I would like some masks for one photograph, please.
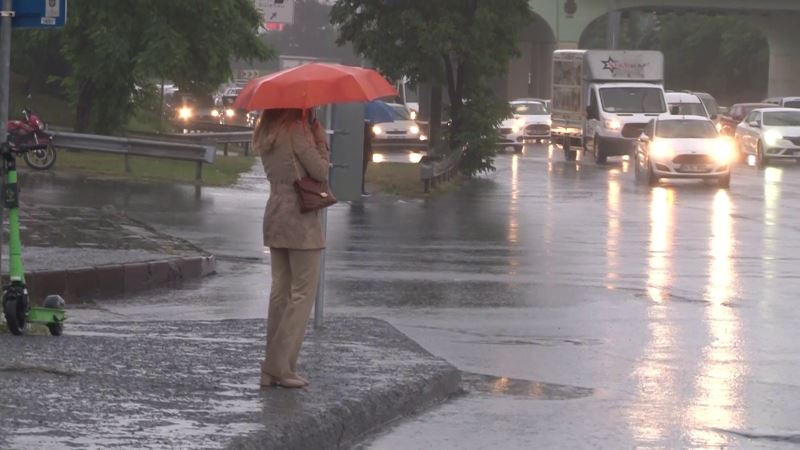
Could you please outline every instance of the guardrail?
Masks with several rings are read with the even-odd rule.
[[[197,121],[193,122],[183,122],[179,120],[173,120],[169,123],[174,129],[179,130],[206,132],[222,132],[245,131],[253,131],[252,127],[241,125],[231,125],[208,122]]]
[[[163,140],[201,145],[212,146],[222,145],[224,155],[228,157],[229,147],[230,144],[236,144],[241,145],[244,149],[244,155],[248,157],[250,144],[252,140],[253,132],[251,128],[250,131],[239,131],[217,132],[205,133],[207,132],[193,133],[128,133],[129,137],[145,139]]]
[[[444,157],[440,156],[425,156],[420,162],[420,173],[424,188],[424,193],[429,193],[431,188],[436,186],[436,184],[442,181],[450,181],[457,172],[463,150],[454,152]]]
[[[58,131],[54,133],[53,145],[60,148],[120,154],[125,156],[125,169],[128,173],[130,169],[127,155],[161,158],[197,162],[195,179],[199,183],[202,179],[202,167],[204,163],[212,164],[216,156],[216,147],[207,145],[125,137],[106,136]]]

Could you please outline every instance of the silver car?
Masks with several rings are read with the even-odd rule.
[[[736,143],[740,151],[749,161],[753,160],[757,167],[762,168],[774,160],[800,160],[800,109],[788,108],[762,108],[751,111],[737,127],[735,135]]]

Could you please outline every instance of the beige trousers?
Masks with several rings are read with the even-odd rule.
[[[302,250],[271,248],[272,285],[270,294],[267,327],[266,356],[262,366],[262,372],[271,376],[281,378],[295,377],[296,373],[296,364],[312,308],[316,297],[320,268],[322,250]]]

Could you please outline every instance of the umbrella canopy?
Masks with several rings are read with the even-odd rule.
[[[378,100],[374,100],[366,104],[365,109],[365,120],[366,120],[372,123],[383,123],[392,122],[399,119],[399,115],[385,102]]]
[[[251,80],[237,97],[234,108],[253,110],[283,108],[305,109],[332,103],[367,102],[377,98],[397,95],[397,91],[379,74],[374,70],[336,64],[320,63],[310,63]]]

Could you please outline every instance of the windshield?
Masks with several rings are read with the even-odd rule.
[[[670,113],[673,115],[689,115],[707,117],[706,112],[702,103],[679,103],[675,104],[670,104]]]
[[[511,104],[513,114],[518,115],[544,115],[548,114],[547,110],[544,104],[536,102],[531,102],[527,103],[515,103]]]
[[[719,107],[716,101],[712,96],[704,94],[696,94],[697,96],[702,102],[707,110],[709,115],[719,115]]]
[[[715,127],[712,122],[700,120],[664,120],[657,123],[656,137],[672,139],[695,139],[716,138],[718,134]]]
[[[412,120],[408,111],[406,107],[402,105],[390,105],[392,109],[396,114],[398,116],[394,119],[396,120]]]
[[[784,103],[784,107],[789,108],[800,108],[800,100],[793,100],[791,101],[787,101]]]
[[[620,87],[618,88],[600,88],[600,95],[604,111],[615,113],[661,113],[666,112],[662,90],[656,88]]]
[[[793,111],[779,111],[775,112],[764,112],[763,124],[769,126],[800,126],[800,111],[795,112]]]

